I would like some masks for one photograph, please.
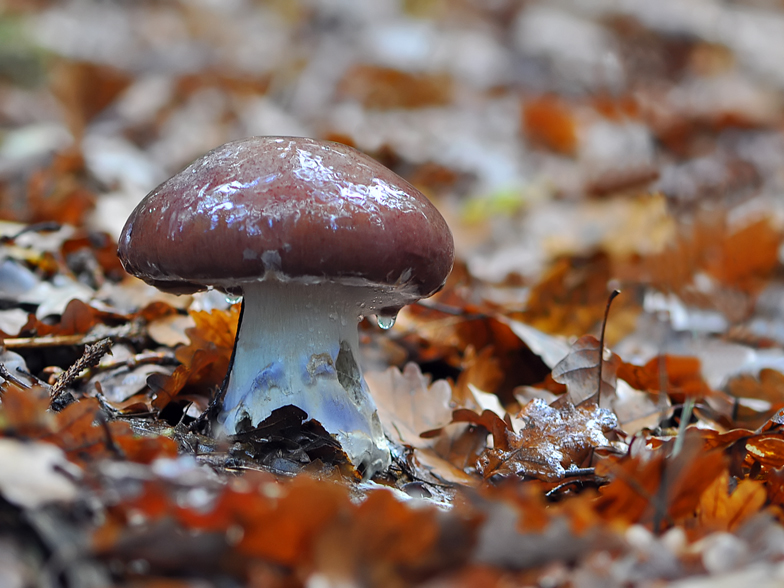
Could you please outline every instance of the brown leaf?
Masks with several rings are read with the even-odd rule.
[[[428,565],[433,562],[439,539],[443,540],[434,508],[413,509],[396,499],[390,492],[371,492],[366,500],[359,505],[351,519],[343,519],[316,538],[315,560],[318,567],[328,577],[344,579],[353,578],[369,585],[393,585],[404,578],[414,579],[409,574],[426,570]],[[460,550],[456,549],[453,557],[458,556]]]
[[[615,396],[616,372],[621,362],[620,358],[616,354],[611,354],[608,360],[600,356],[600,341],[591,335],[584,335],[573,344],[568,355],[555,366],[552,371],[552,376],[555,381],[565,385],[569,399],[575,406],[591,398],[604,402]],[[600,394],[598,382],[600,361],[603,361],[601,374],[602,382]]]
[[[174,356],[182,363],[171,375],[153,374],[146,380],[156,396],[153,401],[153,406],[159,409],[163,408],[184,391],[190,395],[189,400],[202,400],[210,398],[215,389],[220,386],[227,373],[237,331],[240,309],[239,305],[234,305],[227,311],[215,310],[211,312],[203,311],[190,312],[196,326],[186,330],[190,343],[177,349]]]
[[[86,185],[84,161],[82,154],[75,146],[55,154],[47,167],[38,168],[27,178],[25,195],[21,196],[13,194],[4,195],[4,200],[13,198],[15,202],[10,206],[6,205],[0,208],[3,217],[33,223],[53,221],[58,223],[81,226],[86,215],[94,207],[95,195]]]
[[[85,126],[92,118],[115,100],[119,94],[131,84],[132,79],[128,74],[110,66],[87,62],[79,62],[68,60],[60,60],[52,73],[52,91],[63,104],[73,133],[79,138]]]
[[[712,256],[706,259],[706,270],[724,284],[749,291],[761,286],[760,281],[771,273],[779,264],[778,252],[782,239],[782,231],[778,229],[766,218],[762,218],[726,235]]]
[[[728,391],[734,397],[738,399],[735,409],[735,421],[738,425],[751,429],[756,429],[761,426],[780,409],[784,407],[784,375],[772,369],[761,369],[757,377],[750,374],[741,374],[731,379],[727,384]]]
[[[627,382],[635,389],[655,393],[661,392],[663,388],[675,402],[682,402],[687,396],[699,398],[709,394],[710,390],[702,378],[700,360],[694,357],[672,356],[660,356],[650,360],[645,366],[639,366],[622,361],[618,368],[617,377]]]
[[[394,69],[368,65],[356,65],[348,71],[338,85],[338,93],[344,97],[359,101],[367,108],[385,110],[400,108],[410,109],[448,105],[451,101],[452,89],[452,79],[446,74],[410,73]]]
[[[599,489],[601,496],[596,506],[598,512],[608,520],[616,519],[631,523],[654,524],[660,528],[693,517],[701,494],[726,467],[724,454],[717,451],[706,451],[698,430],[689,430],[681,452],[676,456],[668,456],[661,450],[646,460],[626,457],[618,463],[607,459],[597,466],[597,474],[613,477],[612,483]]]
[[[453,422],[467,422],[484,427],[487,431],[493,435],[494,447],[504,451],[509,451],[509,434],[514,434],[511,430],[508,424],[495,413],[489,410],[484,410],[480,415],[469,409],[458,409],[453,412]]]
[[[48,393],[43,387],[35,387],[29,390],[24,390],[10,384],[4,384],[0,406],[0,431],[3,435],[34,439],[38,438],[46,434],[54,426],[54,415],[48,411],[50,401]]]
[[[784,467],[784,433],[777,433],[773,434],[767,434],[755,435],[746,440],[745,444],[745,448],[748,452],[748,457],[766,467],[776,469]]]
[[[29,315],[28,322],[19,333],[28,336],[47,336],[87,334],[95,325],[116,322],[124,322],[128,318],[127,316],[99,310],[78,299],[72,299],[67,305],[58,323],[51,324],[38,320],[33,314]]]
[[[527,324],[549,334],[579,337],[601,324],[606,307],[608,294],[607,285],[610,280],[616,278],[615,261],[606,253],[598,252],[593,254],[565,257],[555,260],[543,276],[531,289],[521,320]],[[617,318],[625,314],[635,316],[640,310],[631,296],[621,296],[614,302],[612,314],[616,319],[608,322],[606,332],[606,343],[609,345],[623,337],[633,326],[627,321],[619,322]]]

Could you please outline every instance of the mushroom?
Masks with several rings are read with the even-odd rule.
[[[243,297],[242,313],[219,421],[228,435],[256,428],[276,409],[290,404],[299,407],[337,438],[353,464],[367,477],[389,466],[389,449],[358,361],[358,323],[364,315],[376,313],[380,327],[390,327],[400,307],[440,290],[453,265],[454,245],[447,223],[426,197],[399,176],[359,151],[338,143],[291,137],[255,137],[225,144],[202,157],[149,193],[131,214],[120,237],[118,254],[126,270],[162,290],[184,294],[212,287]]]

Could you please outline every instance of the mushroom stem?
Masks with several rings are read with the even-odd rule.
[[[390,454],[377,413],[358,363],[358,324],[369,289],[335,283],[308,283],[301,281],[282,281],[275,278],[243,285],[244,313],[238,331],[234,362],[225,396],[221,419],[227,433],[234,434],[256,427],[276,409],[288,405],[298,406],[337,438],[354,465],[368,477],[389,466]]]

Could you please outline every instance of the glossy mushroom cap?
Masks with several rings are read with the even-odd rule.
[[[192,292],[210,285],[234,291],[240,282],[254,282],[273,275],[281,279],[325,280],[376,286],[402,294],[394,300],[396,304],[427,296],[441,288],[453,264],[454,242],[445,220],[423,194],[384,166],[353,148],[338,143],[291,137],[254,137],[222,145],[204,156],[148,194],[129,217],[120,238],[118,254],[127,271],[162,289],[177,292]]]

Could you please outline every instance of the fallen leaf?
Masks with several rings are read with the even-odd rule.
[[[43,443],[27,442],[6,438],[0,438],[0,494],[11,503],[27,509],[36,509],[53,502],[71,502],[78,497],[78,487],[74,480],[80,473],[79,469],[68,463],[63,452],[55,446]]]
[[[574,116],[567,105],[554,96],[544,96],[538,98],[525,101],[522,110],[522,122],[525,133],[533,143],[538,143],[560,154],[571,155],[577,150],[577,125]]]
[[[674,402],[680,403],[687,397],[700,398],[709,394],[710,390],[702,378],[700,360],[694,357],[660,356],[652,359],[643,366],[639,366],[621,361],[617,373],[617,377],[627,382],[633,388],[651,393],[666,392]]]
[[[729,473],[725,471],[706,489],[700,498],[698,515],[700,524],[709,529],[728,531],[733,531],[752,516],[757,514],[766,501],[767,494],[764,486],[761,482],[753,480],[739,480],[732,490]]]
[[[388,436],[399,443],[420,448],[431,446],[433,441],[420,437],[420,433],[433,429],[441,428],[450,422],[452,413],[451,403],[452,389],[444,379],[431,383],[429,378],[425,377],[417,364],[407,363],[402,372],[398,368],[392,367],[383,372],[369,372],[364,375],[377,407],[380,420]]]
[[[450,101],[452,93],[452,80],[448,74],[412,73],[394,69],[368,65],[357,65],[347,71],[344,77],[338,84],[338,92],[341,96],[358,101],[370,109],[388,110],[397,108],[410,109],[447,105]]]
[[[576,341],[571,347],[569,354],[560,361],[552,370],[552,376],[555,381],[565,385],[569,399],[572,404],[578,405],[586,400],[593,399],[600,405],[603,401],[609,403],[615,395],[615,388],[616,372],[621,362],[620,357],[611,353],[607,359],[600,354],[600,341],[591,335],[585,335]],[[602,383],[599,391],[599,371],[600,361]]]

